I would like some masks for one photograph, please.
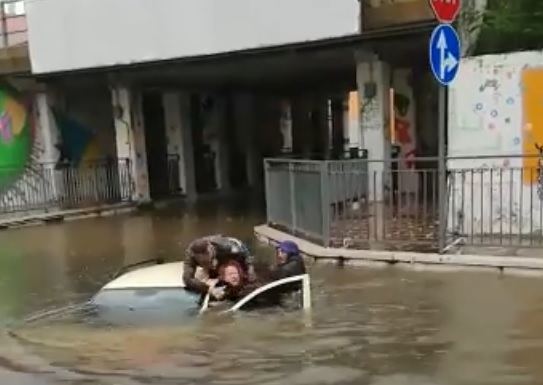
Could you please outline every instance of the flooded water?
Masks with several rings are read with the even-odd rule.
[[[195,236],[215,232],[227,233],[252,241],[252,226],[261,221],[261,216],[226,210],[190,211],[172,208],[166,212],[81,221],[0,233],[0,383],[12,385],[82,384],[153,385],[212,384],[317,385],[322,384],[363,385],[427,385],[431,384],[486,385],[543,384],[543,368],[540,364],[543,353],[543,283],[537,278],[501,277],[495,274],[409,272],[398,268],[382,269],[342,269],[329,265],[311,266],[314,308],[309,319],[300,313],[270,314],[241,314],[228,318],[210,315],[188,325],[101,329],[66,319],[58,319],[27,324],[18,322],[37,311],[64,306],[86,300],[119,266],[157,256],[179,260],[184,245]],[[257,248],[259,254],[270,254],[270,250]]]

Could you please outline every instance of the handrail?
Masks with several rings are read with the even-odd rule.
[[[229,309],[222,313],[228,313],[237,311],[253,299],[264,292],[279,286],[286,284],[295,282],[302,281],[302,306],[305,311],[311,309],[310,277],[309,274],[304,274],[302,275],[293,276],[274,281],[259,288],[258,288],[243,298],[234,305]]]

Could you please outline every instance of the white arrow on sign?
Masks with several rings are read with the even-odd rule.
[[[445,35],[442,30],[438,38],[437,47],[440,51],[440,78],[444,80],[446,73],[455,68],[458,64],[458,60],[448,51],[447,53],[448,47]]]

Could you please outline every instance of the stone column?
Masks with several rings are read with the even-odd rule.
[[[357,68],[356,72],[359,104],[360,146],[368,151],[368,183],[367,196],[375,219],[369,222],[370,239],[382,239],[385,235],[385,189],[390,188],[392,180],[389,176],[390,164],[390,147],[388,135],[389,128],[388,123],[388,100],[390,85],[390,71],[386,63],[378,61],[376,57],[360,55],[357,59]]]
[[[36,133],[36,137],[35,146],[40,147],[38,148],[40,156],[38,160],[42,163],[56,163],[59,156],[59,152],[56,146],[60,141],[58,128],[50,107],[54,106],[54,101],[47,92],[40,92],[35,95],[35,118],[38,124],[39,129]]]
[[[282,151],[287,152],[292,151],[293,144],[292,121],[291,102],[288,100],[281,101],[281,106],[280,129],[282,134],[283,140]]]
[[[189,200],[196,200],[196,190],[194,160],[194,152],[191,131],[190,106],[190,95],[175,91],[163,93],[163,101],[165,116],[166,134],[168,153],[177,155],[179,163],[179,176],[180,186],[183,192]]]
[[[369,193],[370,199],[380,202],[384,200],[384,190],[388,182],[385,176],[385,171],[389,168],[389,163],[385,161],[390,156],[390,147],[388,135],[388,99],[390,84],[390,70],[387,64],[379,61],[375,58],[371,57],[364,60],[358,60],[357,67],[357,81],[360,113],[359,117],[360,131],[360,147],[367,149],[370,162],[368,164],[369,178]]]
[[[215,95],[213,99],[213,107],[211,112],[211,116],[208,117],[209,121],[210,131],[214,133],[215,137],[214,144],[215,158],[216,184],[219,191],[226,192],[230,190],[229,165],[229,151],[225,121],[226,111],[226,95]]]
[[[44,193],[44,200],[57,200],[62,190],[62,174],[57,172],[55,167],[59,159],[60,154],[57,145],[61,143],[60,133],[51,109],[55,104],[55,97],[48,92],[43,91],[36,93],[34,101],[34,118],[37,123],[37,127],[32,152],[32,160],[29,167],[33,175],[40,180],[36,180],[38,185],[46,185],[47,187]]]
[[[246,159],[246,167],[247,183],[250,188],[257,188],[261,182],[260,173],[260,169],[262,166],[260,149],[258,145],[257,137],[259,128],[257,125],[255,117],[255,106],[254,95],[247,93],[239,93],[235,95],[234,104],[236,117],[235,119],[237,127],[237,135],[240,147],[244,151]]]
[[[307,159],[310,155],[312,146],[312,137],[310,117],[310,102],[308,98],[301,95],[297,95],[291,99],[292,137],[292,145],[296,156],[301,156]]]
[[[141,104],[141,95],[128,87],[122,86],[117,86],[112,89],[112,98],[116,139],[117,156],[119,165],[119,177],[122,197],[126,197],[128,193],[134,202],[143,203],[150,201],[149,179],[148,172],[145,142],[145,135]]]

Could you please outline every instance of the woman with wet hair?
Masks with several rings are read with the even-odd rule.
[[[277,280],[293,276],[305,274],[306,270],[304,261],[297,244],[291,241],[283,241],[277,247],[276,262],[274,267],[266,271],[261,272],[260,277],[254,277],[250,280],[245,276],[242,266],[235,261],[230,261],[222,266],[219,270],[219,282],[225,285],[224,298],[233,301],[238,301],[259,287]],[[253,304],[257,306],[273,306],[280,305],[282,297],[286,294],[300,290],[302,286],[298,283],[291,283],[270,290],[260,295]]]
[[[224,287],[224,299],[229,301],[236,302],[242,299],[253,291],[269,282],[269,280],[265,280],[257,277],[250,281],[244,273],[243,269],[240,264],[235,261],[229,261],[219,268],[219,274],[217,286],[221,286]],[[280,304],[280,298],[278,298],[276,294],[270,295],[270,293],[264,293],[255,299],[251,304],[253,306],[271,306]]]

